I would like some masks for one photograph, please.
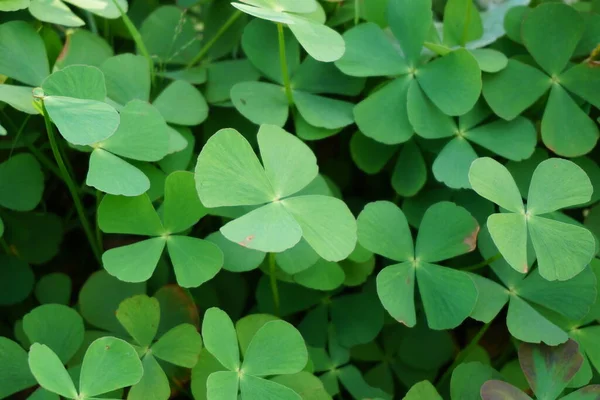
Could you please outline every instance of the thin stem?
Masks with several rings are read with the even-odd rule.
[[[77,187],[68,171],[66,164],[61,154],[52,123],[42,100],[42,109],[50,145],[54,156],[63,179],[67,186],[73,200],[80,221],[91,248],[97,261],[101,264],[101,253],[96,243],[93,231],[87,218],[85,212]]]
[[[90,11],[85,10],[86,19],[87,19],[91,32],[95,34],[96,36],[98,33],[98,31],[95,19],[93,15]]]
[[[459,269],[463,271],[472,271],[480,269],[485,267],[494,262],[498,260],[502,257],[501,253],[498,253],[493,256],[477,264],[465,267]]]
[[[151,76],[151,81],[153,85],[155,81],[154,64],[153,60],[144,43],[140,33],[131,20],[124,11],[121,7],[116,0],[112,0],[114,5],[116,6],[120,13],[123,21],[127,29],[139,50],[142,55],[147,59],[149,65]]]
[[[223,35],[240,17],[243,13],[237,9],[229,18],[219,29],[213,37],[207,42],[204,45],[196,56],[187,64],[186,69],[189,69],[202,60],[214,45]]]
[[[284,82],[286,96],[288,100],[289,106],[294,104],[291,87],[287,64],[284,32],[283,28],[283,24],[277,23],[278,34],[279,48],[280,62],[281,66],[282,78]]]
[[[95,225],[95,231],[97,243],[100,250],[101,251],[103,251],[103,238],[102,233],[99,226],[98,214],[96,212]],[[98,190],[96,190],[96,211],[99,207],[102,199],[102,194],[103,193]]]
[[[275,315],[278,316],[280,315],[280,300],[278,288],[277,284],[276,269],[276,263],[275,259],[276,253],[269,253],[269,264],[270,282],[271,288],[275,309]]]
[[[439,380],[436,386],[439,390],[443,385],[450,377],[455,368],[467,358],[484,335],[490,327],[493,321],[493,319],[482,326],[482,327],[469,343],[457,356],[452,364],[445,372]]]
[[[362,0],[355,0],[354,7],[354,25],[358,25],[358,24],[360,20],[360,1]]]

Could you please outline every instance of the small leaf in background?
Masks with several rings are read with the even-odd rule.
[[[0,205],[7,208],[17,211],[29,211],[35,208],[41,200],[44,188],[44,178],[39,163],[31,154],[25,153],[20,153],[0,164]]]

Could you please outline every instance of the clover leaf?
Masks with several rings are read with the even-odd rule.
[[[413,129],[409,120],[411,98],[408,94],[410,88],[412,92],[428,97],[444,114],[454,116],[465,114],[475,105],[481,91],[481,71],[474,57],[466,49],[458,49],[430,62],[423,63],[421,59],[421,51],[432,22],[431,1],[412,2],[407,0],[390,0],[388,8],[388,21],[391,29],[402,48],[403,54],[399,52],[380,27],[371,23],[361,24],[347,31],[344,35],[347,45],[347,52],[335,65],[347,75],[360,77],[381,76],[398,76],[382,88],[376,91],[355,106],[354,115],[357,125],[366,136],[385,144],[396,144],[406,142],[413,135]]]
[[[349,102],[320,96],[322,94],[356,95],[362,90],[363,80],[345,76],[338,71],[333,65],[319,62],[310,57],[299,63],[300,55],[299,46],[289,35],[285,42],[286,63],[289,69],[292,101],[291,105],[283,87],[285,83],[279,65],[277,30],[273,25],[256,19],[248,24],[242,37],[242,46],[250,62],[266,77],[276,83],[260,82],[241,82],[234,85],[231,89],[232,102],[238,111],[255,124],[271,124],[283,127],[288,118],[290,106],[298,110],[294,115],[296,126],[302,128],[298,135],[309,135],[317,128],[322,128],[330,135],[342,128],[353,123],[352,110],[353,105]]]
[[[548,280],[568,280],[581,272],[596,253],[594,237],[587,229],[554,219],[548,214],[561,208],[588,202],[591,196],[593,189],[587,174],[573,162],[555,158],[548,159],[539,164],[533,174],[529,188],[527,207],[524,206],[520,193],[513,178],[505,167],[493,159],[485,157],[477,159],[472,163],[469,173],[469,180],[473,189],[481,196],[497,204],[508,212],[494,214],[489,217],[487,224],[494,243],[508,263],[518,272],[525,273],[531,268],[527,258],[527,241],[532,240],[541,276]]]
[[[472,279],[464,272],[441,266],[436,263],[474,250],[479,227],[475,219],[463,208],[449,202],[440,202],[430,207],[426,212],[421,223],[415,246],[404,214],[394,203],[379,201],[367,205],[358,217],[358,235],[360,244],[365,248],[392,260],[402,262],[384,268],[377,276],[377,291],[384,308],[398,321],[410,327],[416,325],[416,316],[414,295],[415,279],[419,281],[419,289],[429,327],[433,329],[449,329],[457,326],[470,315],[476,303],[478,294]]]
[[[550,3],[541,5],[526,13],[521,24],[521,36],[525,46],[537,64],[533,66],[512,58],[505,69],[495,74],[484,75],[483,95],[495,113],[506,120],[512,120],[532,105],[546,93],[550,91],[543,115],[541,126],[542,140],[549,149],[562,156],[574,157],[588,153],[594,148],[600,134],[597,125],[578,104],[580,98],[596,107],[600,107],[600,79],[593,66],[585,62],[571,66],[570,60],[583,33],[583,18],[575,9],[563,4]],[[548,42],[557,43],[557,47],[549,48]]]
[[[4,306],[17,304],[25,300],[32,291],[35,280],[34,274],[29,264],[22,259],[6,254],[0,254],[0,305]]]
[[[29,367],[37,382],[45,389],[66,398],[79,400],[90,399],[109,392],[136,384],[142,378],[143,370],[142,365],[134,348],[125,341],[112,337],[103,337],[92,342],[86,351],[81,368],[78,391],[72,379],[59,358],[49,347],[43,344],[34,343],[29,350]],[[102,370],[102,374],[97,373]]]
[[[21,153],[13,156],[4,162],[0,164],[0,206],[8,208],[17,211],[30,211],[37,207],[41,200],[44,188],[44,178],[38,161],[30,153]]]
[[[433,139],[452,138],[441,150],[432,165],[432,171],[437,180],[442,182],[452,189],[470,188],[468,174],[471,163],[478,157],[470,141],[494,153],[511,160],[518,161],[529,158],[533,154],[537,140],[537,134],[533,123],[524,117],[518,117],[511,121],[497,120],[487,121],[492,112],[482,102],[478,102],[471,111],[455,119],[442,113],[421,91],[414,91],[410,88],[408,93],[409,103],[409,119],[416,133],[427,139]]]
[[[202,348],[202,341],[200,335],[194,326],[190,324],[181,324],[172,328],[161,336],[154,342],[156,338],[160,319],[160,305],[157,299],[142,295],[138,295],[124,300],[117,309],[116,316],[121,324],[133,339],[133,344],[138,347],[138,353],[142,359],[142,364],[144,368],[143,378],[131,388],[128,398],[133,399],[146,399],[151,397],[161,399],[168,399],[170,395],[170,388],[167,375],[157,361],[157,358],[181,367],[192,368],[196,363]]]
[[[266,379],[264,376],[293,374],[301,371],[308,361],[308,355],[305,343],[299,332],[290,324],[281,320],[270,321],[263,325],[255,334],[246,349],[243,361],[240,361],[240,354],[238,341],[233,323],[226,313],[216,308],[211,308],[206,312],[202,326],[202,335],[207,349],[228,371],[213,372],[208,378],[207,385],[207,399],[235,398],[240,391],[242,400],[254,400],[263,399],[269,395],[281,399],[301,399],[299,395],[291,389],[273,381]]]
[[[165,197],[162,211],[162,220],[146,194],[135,197],[124,197],[108,195],[103,198],[98,210],[99,227],[105,232],[148,236],[152,238],[106,251],[102,256],[104,268],[112,275],[126,282],[143,282],[151,277],[166,246],[179,284],[184,287],[196,287],[213,278],[223,266],[223,254],[217,246],[208,241],[180,234],[198,222],[207,212],[198,199],[194,185],[194,177],[190,172],[180,171],[168,175],[165,184]]]
[[[232,5],[242,11],[258,18],[286,25],[310,56],[319,61],[330,62],[337,60],[344,54],[345,48],[344,40],[339,33],[325,25],[325,14],[319,3],[315,0],[306,0],[302,2],[298,2],[287,0],[241,0],[241,4],[235,1]]]
[[[249,248],[267,252],[281,252],[294,246],[303,238],[325,260],[338,261],[347,257],[356,245],[356,222],[348,207],[338,198],[320,195],[296,195],[316,178],[318,174],[316,159],[309,147],[296,137],[273,125],[261,125],[257,138],[262,160],[262,166],[247,140],[234,129],[223,129],[211,137],[202,149],[195,169],[196,187],[202,203],[207,207],[240,206],[261,206],[223,226],[220,231],[226,238]]]

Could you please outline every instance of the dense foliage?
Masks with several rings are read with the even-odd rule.
[[[600,146],[600,0],[257,0],[0,0],[0,398],[41,400],[119,398],[146,400],[181,398],[204,400],[450,399],[455,400],[600,399]]]

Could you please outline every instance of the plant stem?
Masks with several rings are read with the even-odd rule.
[[[494,262],[498,260],[502,257],[501,253],[497,253],[497,254],[477,264],[461,268],[460,269],[460,270],[465,271],[472,271],[480,269],[485,267]]]
[[[279,48],[280,62],[281,66],[282,78],[284,82],[286,96],[288,100],[289,105],[293,105],[294,103],[288,71],[286,53],[285,42],[285,38],[284,33],[283,24],[277,23],[278,34]]]
[[[46,128],[51,148],[61,174],[63,180],[66,184],[73,200],[80,221],[91,248],[97,261],[101,264],[101,253],[98,247],[90,224],[85,214],[85,210],[83,206],[82,201],[79,195],[78,189],[68,171],[64,160],[60,152],[53,127],[45,106],[42,100],[42,109]]]
[[[243,13],[237,9],[229,18],[219,29],[213,37],[207,42],[204,45],[196,56],[186,66],[186,70],[192,67],[204,58],[204,57],[210,50],[213,46],[223,35],[237,20]]]
[[[436,386],[439,390],[443,385],[450,377],[455,368],[467,358],[484,335],[490,327],[493,321],[493,319],[481,327],[481,328],[468,344],[463,350],[459,352],[454,361],[451,365],[445,372],[439,380]]]
[[[103,251],[103,237],[99,225],[98,215],[96,213],[95,224],[95,231],[97,243],[100,250],[101,251]],[[103,193],[98,190],[96,190],[96,211],[99,207],[102,199],[102,194]]]
[[[151,81],[153,86],[155,82],[154,63],[143,41],[140,33],[131,20],[124,11],[121,7],[116,0],[112,0],[114,5],[116,6],[120,13],[123,21],[127,29],[139,50],[142,55],[147,59],[149,65],[151,76]]]
[[[269,266],[270,282],[271,288],[275,309],[275,315],[278,316],[280,315],[280,300],[278,288],[277,284],[276,269],[276,263],[275,259],[276,253],[269,253]]]
[[[358,24],[360,20],[360,1],[362,0],[355,0],[354,7],[354,25],[358,25]]]
[[[93,15],[90,11],[85,10],[86,19],[87,19],[91,32],[95,34],[96,36],[98,33],[98,31],[95,19]]]

